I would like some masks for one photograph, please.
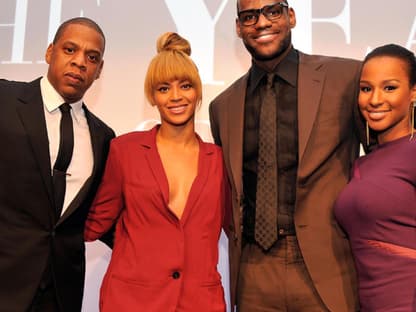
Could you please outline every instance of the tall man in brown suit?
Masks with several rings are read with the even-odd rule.
[[[351,165],[358,153],[358,140],[354,133],[353,110],[355,106],[360,67],[360,63],[354,60],[305,54],[293,48],[291,41],[291,30],[296,24],[295,11],[283,0],[238,0],[237,5],[238,16],[236,20],[237,33],[252,57],[252,65],[248,72],[215,99],[210,106],[210,116],[212,132],[215,142],[223,148],[225,162],[232,186],[233,204],[233,222],[230,226],[234,236],[230,238],[231,302],[242,312],[271,311],[358,311],[354,267],[347,239],[334,220],[332,209],[338,193],[347,182]],[[277,211],[276,236],[270,247],[262,247],[256,237],[256,215],[260,213],[256,207],[256,190],[258,170],[260,111],[265,92],[266,77],[268,73],[275,73],[273,88],[276,95],[276,122],[277,198],[273,208]]]

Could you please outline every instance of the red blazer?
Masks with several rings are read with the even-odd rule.
[[[225,311],[224,295],[221,283],[221,278],[217,270],[218,254],[218,242],[229,196],[228,185],[224,172],[222,154],[219,147],[199,140],[200,150],[199,155],[198,174],[192,186],[182,218],[178,219],[168,206],[168,183],[156,145],[157,126],[150,131],[130,133],[119,137],[112,141],[104,176],[86,223],[85,238],[89,242],[98,238],[117,221],[114,247],[112,257],[101,287],[100,307],[101,311],[221,311]]]

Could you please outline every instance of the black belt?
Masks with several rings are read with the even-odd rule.
[[[277,240],[282,239],[288,236],[296,236],[296,233],[294,229],[287,230],[285,229],[280,228],[279,230],[278,228],[278,235]],[[245,233],[243,230],[243,239],[244,243],[255,244],[256,242],[255,238],[254,237],[254,233]]]
[[[278,239],[282,237],[291,236],[295,236],[296,234],[295,230],[293,229],[285,229],[282,228],[278,229]]]

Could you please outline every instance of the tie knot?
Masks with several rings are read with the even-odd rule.
[[[275,74],[273,73],[268,73],[267,76],[267,88],[272,88],[274,83]]]
[[[70,104],[66,103],[63,103],[63,104],[59,106],[60,111],[63,113],[68,113],[71,109],[71,108]]]

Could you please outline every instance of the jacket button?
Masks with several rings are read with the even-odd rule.
[[[180,273],[177,271],[176,271],[172,273],[172,278],[174,279],[178,279],[180,277]]]

